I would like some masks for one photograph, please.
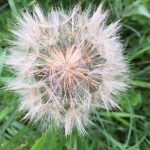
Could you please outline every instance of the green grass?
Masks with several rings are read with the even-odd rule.
[[[11,34],[9,30],[12,28],[15,21],[15,16],[20,15],[20,9],[27,8],[31,9],[34,4],[38,2],[42,5],[45,11],[47,11],[49,7],[63,7],[64,9],[68,9],[74,6],[78,2],[74,0],[7,0],[0,0],[0,150],[29,150],[27,149],[36,150],[150,150],[150,0],[104,0],[104,6],[110,9],[110,16],[109,21],[114,21],[121,18],[122,26],[122,31],[121,33],[122,39],[126,47],[125,52],[130,62],[130,66],[132,73],[132,78],[131,87],[127,93],[122,93],[119,99],[124,102],[122,112],[107,112],[103,110],[98,110],[95,115],[90,117],[96,125],[87,129],[88,135],[84,136],[80,136],[74,131],[72,135],[66,138],[64,135],[63,131],[57,131],[54,129],[43,133],[36,127],[31,125],[27,122],[21,121],[22,115],[16,111],[18,97],[12,92],[3,90],[6,81],[10,80],[13,76],[12,72],[4,65],[4,61],[6,58],[6,54],[9,46],[5,39],[11,39]],[[100,4],[99,0],[79,0],[80,5],[81,3],[83,10],[90,5],[95,8]]]

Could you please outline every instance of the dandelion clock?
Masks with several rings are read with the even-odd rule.
[[[108,13],[102,9],[102,5],[99,6],[95,12],[91,15],[90,10],[82,11],[77,5],[73,10],[66,12],[62,10],[57,10],[51,9],[46,16],[38,5],[33,8],[33,12],[26,11],[22,13],[22,17],[17,18],[17,22],[12,32],[15,38],[10,43],[11,46],[7,58],[6,64],[10,66],[14,71],[15,75],[15,79],[7,84],[7,89],[15,91],[19,94],[19,110],[25,112],[24,119],[28,119],[45,129],[47,129],[53,124],[58,128],[64,129],[66,135],[71,134],[73,128],[76,128],[80,134],[86,134],[86,127],[91,124],[90,116],[99,108],[108,110],[112,110],[120,108],[116,98],[121,91],[125,91],[128,86],[128,66],[125,58],[123,55],[123,46],[118,35],[118,31],[120,27],[119,21],[106,25],[106,21],[108,17]]]

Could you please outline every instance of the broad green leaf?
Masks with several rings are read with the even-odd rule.
[[[1,74],[3,69],[5,56],[6,56],[6,51],[2,51],[2,49],[0,49],[1,50],[0,53],[0,76]]]
[[[132,80],[132,84],[135,86],[145,88],[150,88],[150,82],[140,81],[135,81],[137,80],[133,81]]]
[[[7,118],[6,122],[0,127],[0,138],[1,140],[1,135],[4,133],[7,128],[11,123],[15,117],[17,112],[16,109],[14,110],[13,111],[10,116],[11,117]]]
[[[150,13],[146,7],[142,5],[141,4],[138,8],[138,13],[150,19]]]
[[[124,118],[131,118],[129,117],[140,119],[144,119],[144,117],[140,115],[127,113],[125,112],[106,112],[108,113],[101,112],[101,115],[108,116],[118,116]]]
[[[8,4],[7,3],[1,6],[0,7],[0,11],[1,11],[7,8]]]
[[[98,130],[104,135],[105,135],[106,138],[115,146],[121,150],[124,150],[124,145],[118,141],[113,137],[112,136],[112,135],[100,129]]]
[[[11,110],[9,109],[11,108],[5,107],[0,113],[0,121],[2,121],[8,114]]]
[[[36,143],[32,146],[31,150],[41,150],[41,148],[46,138],[47,134],[47,132],[46,132],[40,137],[41,138],[37,140]]]
[[[15,16],[19,16],[19,14],[17,8],[15,4],[15,1],[13,0],[8,0],[9,5],[12,11],[12,14]]]
[[[137,15],[137,14],[142,15],[148,18],[150,18],[150,13],[146,6],[144,5],[145,4],[140,1],[136,1],[124,9],[123,16],[126,17]]]
[[[137,50],[132,52],[132,54],[131,52],[129,56],[128,54],[128,59],[129,61],[134,59],[138,57],[144,53],[146,52],[150,52],[150,46],[146,46],[148,47],[145,47],[141,49],[137,49]]]

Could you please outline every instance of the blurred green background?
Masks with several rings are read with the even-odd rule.
[[[88,135],[84,136],[80,136],[75,132],[70,136],[66,138],[63,131],[57,131],[54,129],[43,134],[36,126],[33,126],[27,122],[21,122],[22,114],[16,112],[18,97],[12,92],[4,90],[5,81],[12,79],[13,75],[9,68],[3,65],[9,46],[5,39],[11,39],[11,34],[9,30],[13,28],[13,24],[16,16],[20,15],[20,11],[25,8],[31,9],[34,4],[39,3],[41,4],[45,12],[52,7],[60,7],[65,9],[65,10],[73,7],[79,2],[83,9],[84,9],[91,5],[94,9],[103,1],[95,0],[0,0],[0,150],[78,150],[150,150],[150,0],[103,0],[104,7],[110,9],[110,16],[108,20],[109,22],[121,19],[122,24],[122,28],[121,32],[122,40],[126,48],[125,53],[127,55],[130,62],[130,67],[132,74],[131,88],[125,93],[120,96],[120,100],[126,102],[122,111],[118,112],[107,112],[103,110],[98,110],[91,118],[96,125],[87,129]]]

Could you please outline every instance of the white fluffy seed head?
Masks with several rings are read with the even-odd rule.
[[[95,108],[104,108],[108,110],[110,109],[119,108],[117,101],[115,98],[120,92],[126,90],[128,81],[128,69],[127,64],[123,55],[123,46],[120,41],[119,37],[117,33],[120,26],[118,21],[107,26],[106,23],[106,19],[108,15],[107,11],[103,11],[101,4],[91,17],[88,11],[82,12],[78,6],[77,6],[71,11],[67,13],[61,10],[51,10],[46,18],[38,5],[36,5],[33,10],[32,14],[27,11],[22,14],[22,18],[17,18],[18,22],[15,29],[12,31],[15,38],[11,43],[10,53],[7,59],[6,64],[12,67],[15,71],[16,75],[16,79],[12,82],[8,84],[8,88],[15,91],[20,94],[20,102],[19,109],[26,112],[25,119],[31,119],[34,123],[42,125],[44,128],[48,128],[51,124],[55,124],[57,127],[65,129],[65,134],[70,135],[74,126],[82,134],[86,133],[85,127],[92,123],[89,119],[90,112],[94,112]]]

